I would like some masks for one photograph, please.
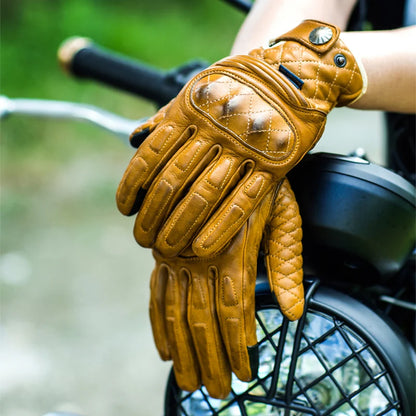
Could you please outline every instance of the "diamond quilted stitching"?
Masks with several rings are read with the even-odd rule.
[[[193,88],[193,102],[198,109],[224,127],[238,136],[243,141],[271,159],[279,159],[286,156],[292,149],[294,142],[294,134],[286,119],[273,107],[261,97],[250,87],[228,76],[217,74],[210,74],[197,82]]]
[[[271,218],[270,227],[269,252],[268,256],[271,276],[270,278],[273,289],[277,296],[282,310],[286,315],[294,319],[299,317],[299,309],[303,304],[302,265],[302,235],[300,219],[296,201],[288,183],[286,179],[282,185],[275,203],[278,209]]]
[[[353,68],[342,68],[343,79],[339,80],[339,69],[332,60],[323,61],[321,55],[293,42],[284,42],[273,48],[264,50],[260,54],[268,63],[277,69],[281,63],[305,82],[302,88],[303,93],[314,102],[317,107],[327,107],[329,102],[335,103],[341,91],[347,95],[354,92],[351,88],[357,79],[361,77],[358,67],[351,53],[342,48],[335,48],[330,52],[333,54],[342,53],[347,56],[347,61],[354,62]]]

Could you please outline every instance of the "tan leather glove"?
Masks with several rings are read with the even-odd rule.
[[[144,128],[140,128],[132,135],[132,142],[150,133],[131,161],[120,184],[117,194],[118,209],[128,216],[138,212],[134,229],[135,238],[143,247],[152,247],[167,256],[175,256],[192,243],[193,252],[199,256],[209,256],[222,249],[238,231],[272,187],[293,168],[314,145],[322,134],[328,113],[335,106],[347,105],[360,97],[363,92],[364,78],[354,57],[339,37],[339,28],[329,24],[308,20],[276,40],[273,47],[254,50],[248,55],[228,57],[216,63],[193,78],[172,102]]]
[[[284,180],[281,187],[275,193],[269,192],[237,234],[221,253],[211,257],[201,258],[195,256],[167,258],[154,251],[156,266],[152,274],[151,287],[150,315],[155,343],[163,360],[172,359],[177,383],[183,390],[194,391],[203,383],[212,397],[225,398],[230,392],[232,370],[242,381],[250,381],[257,373],[258,359],[255,316],[255,288],[258,252],[264,228],[265,232],[263,241],[270,285],[277,298],[283,313],[290,319],[298,319],[303,311],[301,223],[297,204],[288,181]]]

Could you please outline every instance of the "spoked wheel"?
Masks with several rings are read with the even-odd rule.
[[[260,364],[257,378],[249,383],[242,382],[233,376],[232,391],[227,399],[221,400],[211,398],[204,387],[192,393],[179,390],[172,372],[166,389],[165,416],[249,416],[253,415],[272,416],[413,416],[415,399],[414,379],[415,369],[414,355],[407,341],[374,312],[359,302],[336,291],[317,286],[317,282],[310,284],[307,293],[307,309],[301,320],[292,323],[283,317],[271,296],[267,284],[259,284],[256,290],[256,303],[257,335],[259,342]]]

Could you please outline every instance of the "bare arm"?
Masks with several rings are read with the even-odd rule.
[[[268,45],[269,40],[285,33],[306,19],[313,19],[325,21],[339,26],[341,30],[345,30],[351,13],[357,0],[256,0],[250,12],[244,22],[237,36],[232,49],[232,54],[244,54],[255,48]]]
[[[341,37],[353,53],[360,56],[367,74],[368,80],[367,93],[350,107],[361,109],[372,109],[408,113],[416,113],[416,25],[405,28],[387,31],[349,32],[342,33]]]
[[[341,37],[354,54],[360,57],[367,73],[368,81],[367,93],[351,106],[355,108],[411,113],[416,112],[416,26],[406,28],[386,31],[352,32],[344,32]],[[250,50],[259,46],[267,46],[269,40],[289,30],[305,19],[317,19],[338,25],[344,31],[356,0],[257,0],[239,32],[232,49],[232,54],[246,53]]]

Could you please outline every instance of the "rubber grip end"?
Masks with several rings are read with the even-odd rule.
[[[81,50],[90,47],[92,43],[91,39],[83,37],[70,37],[63,42],[59,48],[57,54],[58,62],[65,72],[71,73],[71,69],[73,60],[76,54]]]

